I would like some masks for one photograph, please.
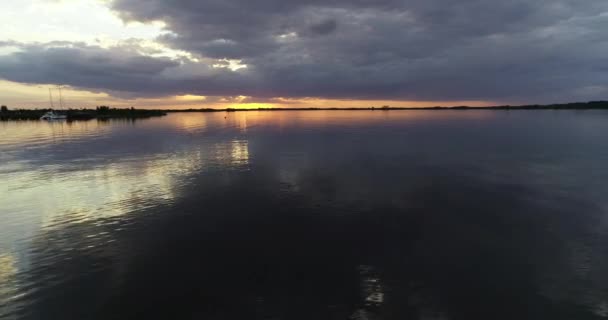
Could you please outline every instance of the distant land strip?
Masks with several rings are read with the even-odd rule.
[[[166,112],[162,110],[138,109],[132,108],[111,108],[107,106],[100,106],[93,109],[81,109],[53,110],[59,114],[66,115],[68,120],[87,120],[96,119],[100,120],[121,119],[131,120],[162,116],[166,115]],[[39,120],[45,113],[54,109],[18,109],[12,110],[5,106],[2,106],[0,110],[0,120]]]
[[[163,116],[168,113],[187,112],[233,112],[256,111],[323,111],[327,110],[346,111],[373,111],[410,110],[608,110],[608,101],[593,101],[589,102],[585,102],[558,104],[538,105],[524,105],[512,106],[508,105],[475,107],[467,106],[459,106],[445,107],[441,106],[429,107],[392,107],[388,106],[376,107],[352,108],[336,108],[332,107],[324,108],[233,108],[213,109],[215,108],[184,109],[146,109],[124,108],[113,108],[106,106],[100,106],[93,109],[78,109],[56,110],[54,111],[67,116],[68,120],[86,120],[97,119],[101,120],[114,119],[137,119]],[[37,120],[45,113],[53,109],[10,109],[3,105],[0,110],[0,120]]]
[[[445,107],[441,106],[427,107],[392,107],[388,106],[376,107],[365,107],[351,108],[347,107],[343,108],[333,107],[321,108],[317,107],[303,108],[231,108],[216,109],[212,108],[188,109],[166,109],[161,111],[168,112],[230,112],[253,111],[322,111],[326,110],[351,111],[373,111],[378,110],[382,111],[395,110],[582,110],[603,109],[608,110],[608,101],[593,101],[589,102],[569,103],[561,104],[539,105],[524,105],[512,106],[508,105],[475,107],[467,106],[459,106]]]

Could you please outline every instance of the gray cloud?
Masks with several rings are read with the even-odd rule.
[[[143,55],[137,50],[137,46],[121,46],[106,48],[78,43],[53,42],[44,44],[19,44],[21,51],[0,58],[0,74],[7,80],[26,83],[55,83],[93,90],[108,91],[116,95],[134,97],[197,93],[206,94],[231,95],[241,87],[248,87],[253,82],[247,72],[235,73],[224,68],[214,68],[207,64],[194,62],[184,58],[171,59],[162,57],[154,57]]]
[[[33,83],[56,82],[138,96],[170,94],[248,95],[260,98],[285,97],[358,98],[362,99],[479,100],[515,102],[542,102],[596,99],[608,96],[608,31],[608,2],[601,0],[576,1],[572,0],[505,1],[491,0],[262,0],[258,1],[240,0],[113,0],[112,7],[125,20],[149,21],[164,20],[170,32],[158,40],[169,46],[190,52],[205,62],[147,57],[133,48],[101,48],[78,45],[62,48],[39,45],[25,46],[21,52],[0,58],[0,76],[15,81]],[[241,59],[249,68],[235,71],[210,67],[208,59]]]
[[[336,30],[337,26],[337,22],[334,20],[326,20],[326,21],[316,24],[315,24],[310,27],[310,31],[315,34],[321,35],[325,35],[331,33]]]

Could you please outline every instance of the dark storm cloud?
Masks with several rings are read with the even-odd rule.
[[[186,94],[195,92],[208,93],[216,93],[220,95],[231,95],[240,87],[246,86],[245,82],[251,83],[245,72],[237,74],[224,68],[213,68],[205,64],[196,63],[184,58],[172,59],[142,55],[136,46],[129,45],[109,48],[104,48],[78,43],[53,42],[44,44],[16,44],[20,51],[0,58],[0,74],[7,80],[25,83],[54,83],[92,90],[109,91],[115,95],[135,97],[146,96],[160,96],[176,94]]]
[[[136,95],[189,93],[211,95],[250,95],[263,98],[272,96],[378,99],[538,101],[597,99],[608,95],[608,57],[608,2],[601,0],[576,1],[572,0],[505,1],[453,0],[313,0],[297,1],[275,0],[179,0],[175,1],[149,0],[114,0],[111,7],[126,20],[146,21],[163,20],[169,32],[158,39],[168,46],[187,51],[200,59],[238,59],[249,66],[236,72],[225,69],[213,69],[204,62],[182,61],[145,57],[128,50],[73,47],[65,56],[74,55],[77,59],[68,59],[58,66],[51,63],[56,49],[29,48],[20,53],[0,58],[0,76],[22,82],[61,81],[54,76],[44,79],[37,78],[58,72],[66,78],[79,78],[80,86],[129,92]],[[99,68],[103,71],[96,74],[68,74],[86,68]],[[103,58],[98,61],[86,60],[90,51]],[[45,72],[37,76],[31,62]]]
[[[107,89],[111,90],[121,88],[126,91],[135,90],[140,86],[150,87],[150,83],[154,81],[154,77],[168,68],[177,66],[177,62],[167,59],[157,59],[136,54],[120,49],[106,49],[75,43],[68,46],[56,43],[46,44],[20,45],[21,51],[0,59],[0,73],[7,79],[12,81],[30,83],[60,83],[88,88]]]

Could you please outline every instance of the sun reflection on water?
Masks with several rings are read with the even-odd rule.
[[[5,305],[12,299],[15,292],[15,287],[10,284],[14,281],[14,277],[17,272],[16,262],[14,256],[10,254],[0,254],[0,306]],[[0,307],[0,318],[2,315],[2,311]]]
[[[15,298],[21,274],[35,275],[35,285],[53,281],[37,268],[53,259],[62,266],[72,266],[71,257],[100,258],[65,275],[89,273],[90,266],[116,268],[117,282],[126,266],[124,256],[159,248],[136,236],[120,238],[131,231],[152,231],[141,238],[165,232],[166,220],[184,228],[194,224],[191,234],[213,230],[199,239],[231,239],[226,246],[246,244],[262,250],[261,259],[301,256],[283,247],[282,239],[312,251],[303,253],[323,257],[322,274],[328,265],[348,274],[348,291],[354,293],[342,318],[359,319],[381,319],[397,305],[414,319],[450,320],[450,306],[440,299],[444,288],[459,288],[473,282],[487,283],[488,278],[473,276],[441,278],[444,268],[420,272],[438,265],[436,259],[451,259],[462,253],[466,259],[454,259],[456,268],[469,257],[488,252],[483,241],[460,235],[477,235],[477,218],[483,222],[489,211],[508,223],[497,225],[493,220],[486,225],[498,235],[496,241],[484,231],[479,234],[507,247],[520,246],[532,261],[528,263],[543,277],[534,278],[538,292],[526,287],[522,291],[535,293],[535,300],[582,306],[599,317],[608,317],[605,289],[603,246],[607,226],[579,212],[607,212],[604,197],[571,202],[552,197],[565,187],[582,188],[598,177],[593,192],[603,191],[605,169],[599,155],[585,171],[585,162],[574,163],[569,156],[554,164],[527,158],[530,153],[539,156],[536,147],[559,160],[561,149],[543,149],[552,139],[517,139],[517,123],[504,112],[417,111],[413,112],[286,111],[282,112],[251,111],[247,112],[179,113],[162,118],[137,121],[82,122],[49,124],[41,122],[0,123],[0,302]],[[503,276],[503,264],[521,256],[506,252],[490,256],[486,266]],[[207,224],[207,212],[216,212],[229,233],[217,236],[213,224]],[[189,236],[181,237],[183,229],[177,227],[167,243],[178,249],[193,239]],[[534,253],[563,244],[553,261]],[[527,268],[516,269],[516,283],[527,285]],[[524,245],[535,242],[538,233],[550,242],[528,250]],[[492,142],[511,145],[520,154],[494,149]],[[517,211],[524,207],[544,218],[541,223]],[[500,116],[504,119],[477,128],[477,120]],[[524,224],[530,227],[511,239],[510,225],[517,227]],[[423,249],[412,249],[407,245],[410,233],[415,240]],[[441,277],[435,282],[422,279],[435,271]],[[483,130],[495,140],[476,140]],[[200,271],[196,264],[185,264],[195,275]],[[489,153],[499,155],[496,161],[483,161]],[[161,221],[159,230],[148,225],[151,220]],[[218,257],[225,258],[232,250],[218,250]],[[212,244],[208,248],[225,248],[211,241],[198,241]],[[496,132],[481,129],[503,124]],[[493,201],[476,202],[479,194]],[[516,298],[517,290],[512,288],[507,298]],[[446,208],[456,208],[458,215],[448,214]],[[546,118],[526,125],[544,125]],[[365,253],[349,255],[360,246]],[[593,149],[572,149],[581,154]],[[173,275],[183,270],[178,262]],[[244,222],[232,217],[252,217]],[[143,242],[131,247],[133,238]],[[446,266],[457,274],[463,270]],[[515,160],[526,160],[520,167]],[[588,190],[579,194],[596,195]],[[260,271],[262,282],[267,273]],[[598,206],[580,206],[589,202]]]
[[[101,123],[96,121],[52,124],[38,122],[4,123],[2,128],[7,129],[0,137],[0,181],[3,181],[0,196],[0,216],[4,222],[0,226],[0,253],[5,253],[0,260],[0,280],[5,281],[11,274],[27,271],[28,261],[13,256],[10,252],[21,252],[41,231],[94,220],[123,216],[135,212],[145,212],[148,208],[173,203],[188,186],[189,178],[205,170],[234,167],[241,168],[249,164],[250,156],[248,140],[241,138],[227,140],[211,138],[205,135],[208,118],[187,116],[177,117],[165,122],[152,120],[135,123],[119,122]],[[147,138],[153,140],[142,154],[131,151],[147,143],[145,135],[152,127],[158,135]],[[182,132],[190,132],[195,135],[184,136]],[[95,239],[101,241],[101,236],[92,235]],[[216,119],[215,125],[224,123]]]

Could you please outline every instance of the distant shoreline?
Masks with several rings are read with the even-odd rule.
[[[102,106],[95,109],[79,109],[55,110],[56,113],[66,115],[68,121],[85,121],[95,119],[101,120],[120,119],[132,120],[156,117],[165,116],[166,112],[159,110],[140,109],[128,108],[121,109]],[[0,120],[4,121],[17,120],[39,120],[41,116],[53,109],[17,109],[15,110],[6,110],[0,111]]]
[[[527,105],[511,106],[507,105],[499,106],[484,106],[480,107],[462,106],[444,107],[440,106],[432,107],[370,107],[356,108],[352,107],[340,108],[335,108],[331,107],[325,108],[253,108],[245,109],[231,108],[215,109],[211,108],[189,109],[163,109],[162,111],[167,113],[188,112],[231,112],[254,111],[380,111],[403,110],[608,110],[608,101],[591,101],[593,102],[579,103],[556,104],[548,105]]]
[[[496,106],[484,106],[480,107],[462,106],[444,107],[440,106],[432,107],[392,107],[388,106],[378,107],[350,108],[335,108],[331,107],[325,108],[254,108],[244,109],[232,108],[214,109],[210,108],[190,109],[145,109],[123,108],[112,108],[104,106],[93,109],[71,109],[57,112],[66,114],[69,121],[80,120],[87,120],[96,119],[100,120],[117,119],[131,119],[131,120],[165,116],[167,113],[210,112],[239,112],[262,111],[382,111],[405,110],[414,111],[419,110],[608,110],[608,101],[593,101],[588,102],[542,105],[526,105],[512,106],[508,105]],[[11,120],[37,120],[45,113],[52,109],[20,109],[8,110],[3,108],[0,112],[0,120],[6,121]]]

